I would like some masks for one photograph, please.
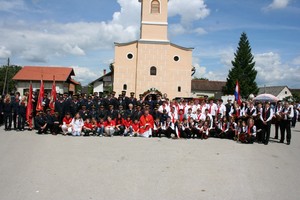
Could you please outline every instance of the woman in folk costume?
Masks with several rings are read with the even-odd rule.
[[[153,136],[154,137],[161,137],[162,129],[162,122],[161,122],[159,117],[157,117],[154,122],[153,133],[152,132]]]
[[[221,139],[226,138],[227,134],[228,129],[229,131],[229,122],[227,121],[227,117],[225,116],[224,115],[221,121],[222,122],[218,124],[218,128],[220,129],[220,134],[219,132],[218,137],[223,138]]]
[[[240,119],[241,115],[241,110],[239,105],[235,102],[229,114],[230,117],[234,117],[236,120]]]
[[[178,138],[178,130],[174,123],[173,123],[171,118],[170,115],[167,119],[166,124],[165,122],[164,132],[167,138],[171,138],[172,134],[176,135],[174,136],[176,137],[172,137],[175,138],[173,139]]]
[[[152,136],[152,130],[154,126],[154,120],[152,116],[152,115],[149,114],[149,109],[147,106],[144,111],[144,113],[140,118],[140,136],[143,137],[147,137],[147,138]]]
[[[73,119],[71,123],[72,125],[72,135],[75,136],[80,136],[82,133],[82,129],[84,125],[84,122],[82,118],[78,112]]]
[[[252,144],[253,144],[256,139],[256,127],[254,123],[254,120],[251,118],[248,119],[247,133],[246,142]]]

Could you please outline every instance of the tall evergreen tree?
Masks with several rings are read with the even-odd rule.
[[[241,96],[244,98],[248,97],[250,94],[256,94],[258,93],[258,89],[256,81],[257,72],[255,68],[254,56],[252,55],[251,51],[251,47],[249,41],[245,32],[244,31],[241,35],[237,50],[235,54],[234,53],[235,57],[232,63],[233,67],[230,70],[228,76],[226,85],[224,89],[224,93],[227,94],[233,94],[235,89],[236,81],[239,81],[240,89]]]

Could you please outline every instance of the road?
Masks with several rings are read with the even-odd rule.
[[[214,139],[209,139],[205,141],[195,139],[187,140],[175,140],[163,138],[127,138],[115,137],[111,138],[89,137],[72,137],[45,135],[38,135],[33,132],[5,132],[2,126],[0,132],[0,197],[4,200],[86,200],[94,199],[121,200],[127,199],[134,200],[156,200],[207,199],[250,200],[254,199],[273,200],[281,199],[298,200],[300,195],[300,155],[300,123],[292,132],[292,140],[290,146],[272,141],[268,145],[256,144],[240,144],[233,141]]]

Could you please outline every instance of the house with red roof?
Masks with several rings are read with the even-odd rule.
[[[73,68],[67,67],[57,67],[37,66],[25,66],[12,78],[17,82],[16,87],[18,92],[22,95],[29,90],[30,81],[32,82],[33,90],[39,90],[42,79],[44,83],[45,93],[50,93],[52,88],[53,81],[55,78],[56,86],[56,91],[61,94],[66,93],[75,93],[75,85],[81,85],[72,78],[75,74]]]

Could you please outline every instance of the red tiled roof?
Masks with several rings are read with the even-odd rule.
[[[57,67],[29,66],[24,66],[13,78],[13,80],[26,80],[30,81],[30,80],[34,81],[43,79],[45,81],[53,81],[53,77],[55,76],[55,80],[58,81],[67,81],[67,79],[71,76],[75,76],[75,74],[73,68],[63,67]]]
[[[192,91],[222,91],[223,88],[226,84],[226,82],[222,81],[216,81],[200,80],[192,80]]]

